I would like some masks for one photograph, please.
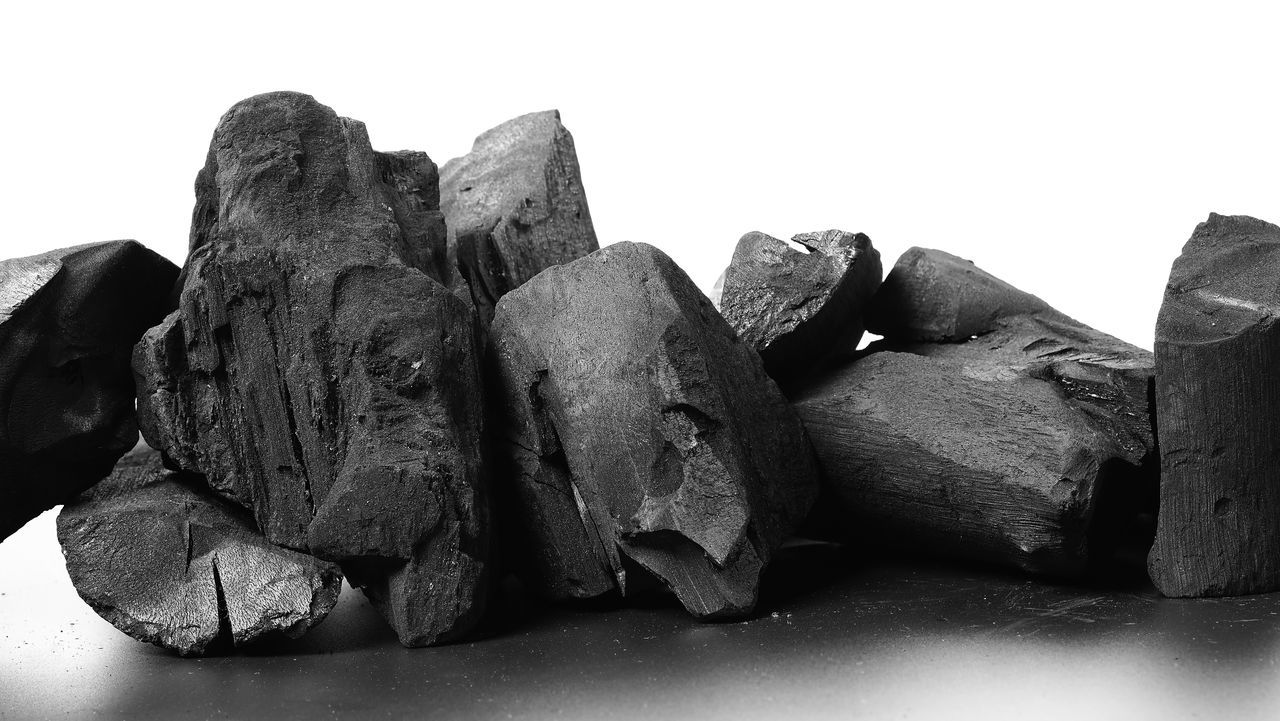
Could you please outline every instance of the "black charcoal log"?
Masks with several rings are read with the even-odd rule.
[[[130,636],[190,656],[246,645],[276,633],[295,639],[320,622],[335,605],[343,582],[337,565],[271,544],[257,531],[247,511],[210,493],[198,476],[169,472],[162,467],[160,454],[146,447],[125,456],[109,477],[62,508],[57,525],[68,573],[79,594],[99,615]]]
[[[707,618],[748,614],[755,604],[759,576],[778,545],[810,509],[818,484],[816,465],[802,427],[752,349],[741,341],[706,298],[667,256],[647,244],[620,243],[544,272],[500,300],[490,334],[509,422],[506,446],[515,458],[514,489],[527,535],[523,539],[536,587],[554,598],[586,598],[617,590],[627,594],[629,558],[669,586],[692,614]]]
[[[807,250],[796,250],[783,241],[759,232],[747,233],[738,243],[730,265],[717,285],[719,293],[715,300],[722,314],[743,340],[760,352],[767,372],[781,383],[807,372],[825,357],[854,352],[863,334],[863,312],[882,279],[881,259],[866,235],[830,230],[796,235],[791,240]]]
[[[585,196],[572,136],[560,121],[559,112],[553,110],[522,115],[478,136],[470,153],[445,164],[441,171],[441,203],[447,222],[451,254],[467,284],[481,320],[487,327],[498,299],[548,267],[577,259],[599,248]]]
[[[171,294],[178,275],[178,267],[135,242],[124,240],[76,246],[29,257],[0,261],[0,539],[4,539],[41,512],[66,501],[107,475],[116,461],[137,442],[134,381],[129,365],[131,348],[145,330],[160,321],[172,307]]]
[[[197,204],[179,308],[141,341],[135,355],[144,436],[183,469],[205,474],[212,488],[251,509],[266,537],[274,543],[342,563],[351,578],[364,586],[406,645],[426,645],[458,638],[473,625],[482,609],[488,542],[488,517],[480,454],[483,417],[475,314],[434,276],[444,272],[430,160],[421,154],[380,155],[371,151],[364,126],[299,93],[271,93],[240,102],[222,118],[197,183]],[[430,613],[402,614],[403,606],[435,610]]]
[[[1134,545],[1149,544],[1149,514],[1154,511],[1155,441],[1148,413],[1153,364],[1151,354],[1077,322],[952,255],[916,248],[903,255],[873,301],[874,330],[887,334],[866,355],[828,374],[796,396],[796,407],[809,432],[831,489],[863,536],[894,546],[1015,566],[1030,572],[1076,577]]]
[[[1160,429],[1161,478],[1158,527],[1148,566],[1152,581],[1164,595],[1178,597],[1239,595],[1280,590],[1280,423],[1275,410],[1280,403],[1280,283],[1280,227],[1250,217],[1212,215],[1198,226],[1173,265],[1156,326],[1156,403]]]

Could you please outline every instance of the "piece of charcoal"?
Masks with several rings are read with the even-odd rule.
[[[159,453],[143,446],[122,459],[112,475],[63,507],[58,519],[58,536],[71,580],[82,598],[102,617],[132,637],[167,648],[185,656],[202,655],[231,645],[242,646],[273,633],[297,638],[324,619],[338,599],[343,579],[336,565],[271,544],[257,531],[247,511],[208,492],[198,477],[164,470]]]
[[[748,233],[739,240],[731,263],[718,283],[717,306],[742,339],[761,354],[767,372],[781,383],[807,371],[825,357],[854,352],[863,334],[863,312],[882,278],[881,258],[866,235],[832,230],[795,235],[791,240],[807,249],[800,251],[780,240],[759,232]]]
[[[0,261],[0,541],[42,512],[64,502],[107,475],[117,460],[137,442],[134,381],[129,365],[131,348],[145,330],[160,321],[172,307],[171,294],[179,272],[175,265],[134,241],[124,240],[75,246],[29,257]]]
[[[430,162],[423,154],[376,155],[361,123],[341,117],[309,96],[284,92],[255,96],[232,107],[217,127],[205,168],[199,174],[191,243],[178,310],[146,335],[135,352],[143,435],[179,467],[204,474],[213,489],[249,508],[268,540],[342,564],[349,576],[367,590],[406,646],[429,645],[464,636],[482,612],[488,548],[488,511],[480,449],[483,413],[476,314],[431,274],[442,273]],[[398,614],[402,606],[437,609],[438,613]]]
[[[818,487],[817,470],[804,431],[754,351],[742,342],[690,279],[664,253],[646,244],[620,243],[540,274],[499,301],[490,336],[507,416],[506,447],[513,456],[513,488],[526,534],[521,540],[535,587],[553,598],[586,598],[631,587],[627,567],[633,561],[669,586],[692,614],[707,618],[742,615],[754,608],[760,574],[784,536],[794,529],[810,508]]]
[[[469,154],[446,163],[441,170],[441,204],[447,223],[450,254],[468,285],[482,324],[489,325],[498,299],[552,265],[570,262],[599,248],[587,203],[572,136],[561,123],[558,110],[530,113],[506,122],[478,136]]]
[[[1172,267],[1156,327],[1156,402],[1160,436],[1161,474],[1158,526],[1147,569],[1162,594],[1177,597],[1240,595],[1280,590],[1280,465],[1280,428],[1274,409],[1280,401],[1280,386],[1273,378],[1272,361],[1280,362],[1280,287],[1275,280],[1280,269],[1280,227],[1251,217],[1212,215],[1197,227]]]
[[[1032,572],[1076,577],[1134,547],[1148,545],[1155,493],[1155,441],[1149,417],[1152,354],[1080,324],[962,260],[938,251],[913,248],[898,262],[873,301],[874,330],[887,334],[861,357],[829,373],[797,394],[795,406],[808,430],[832,491],[860,536],[894,547],[1010,565]]]

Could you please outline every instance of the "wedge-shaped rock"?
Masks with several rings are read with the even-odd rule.
[[[881,259],[866,235],[832,230],[795,235],[791,240],[807,250],[796,250],[783,241],[759,232],[748,233],[739,240],[731,263],[719,285],[718,308],[742,339],[761,353],[767,373],[782,382],[806,372],[826,356],[854,352],[863,334],[863,312],[882,279]]]
[[[691,613],[702,618],[748,613],[755,603],[759,576],[779,543],[806,515],[817,489],[816,467],[804,431],[750,346],[743,344],[687,276],[662,252],[645,244],[615,244],[567,265],[551,268],[502,298],[490,333],[510,424],[506,435],[516,468],[514,488],[526,534],[520,545],[528,551],[536,583],[553,598],[590,597],[629,586],[626,558],[637,563],[670,587]]]
[[[270,544],[255,528],[247,511],[208,492],[198,476],[165,471],[158,453],[147,448],[126,455],[111,476],[64,507],[58,518],[58,535],[71,579],[83,599],[102,617],[129,635],[191,657],[232,645],[241,646],[276,632],[295,639],[325,618],[338,599],[342,578],[336,565]]]
[[[116,461],[137,442],[134,382],[129,366],[130,349],[146,329],[160,321],[172,307],[171,297],[178,267],[133,241],[121,240],[66,248],[35,256],[0,261],[0,539],[4,539],[41,512],[66,501],[107,475]]]
[[[365,585],[407,646],[451,640],[468,631],[481,610],[488,543],[487,509],[481,464],[482,407],[475,313],[431,276],[443,267],[430,161],[422,154],[379,155],[370,149],[365,128],[302,94],[273,93],[242,101],[222,118],[197,183],[197,204],[179,308],[139,343],[134,363],[141,380],[139,406],[144,436],[183,469],[204,473],[215,490],[251,509],[268,540],[342,564],[354,581]],[[391,612],[398,606],[438,609],[438,613],[410,615]]]
[[[599,248],[585,196],[572,136],[561,123],[558,110],[525,114],[479,135],[470,153],[445,164],[441,172],[441,203],[447,222],[451,254],[467,284],[483,324],[490,323],[498,299],[548,267],[577,259]]]
[[[797,395],[796,407],[809,432],[834,495],[842,501],[853,525],[889,545],[1016,566],[1024,570],[1064,576],[1080,575],[1095,562],[1110,562],[1118,551],[1150,541],[1140,519],[1154,511],[1154,439],[1149,417],[1152,354],[1080,324],[956,257],[938,251],[911,249],[897,264],[873,302],[879,330],[889,334],[863,357],[832,372]],[[957,343],[919,341],[923,338],[963,338]]]
[[[1280,331],[1280,227],[1250,217],[1213,215],[1198,226],[1174,263],[1156,326],[1156,401],[1160,430],[1161,479],[1158,528],[1149,559],[1150,576],[1162,594],[1179,597],[1236,595],[1280,590],[1280,425],[1275,410],[1280,403]]]

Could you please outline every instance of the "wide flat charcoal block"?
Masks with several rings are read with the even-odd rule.
[[[191,244],[178,310],[145,336],[135,352],[141,425],[145,437],[183,469],[203,473],[214,490],[252,510],[257,524],[271,542],[341,563],[355,581],[368,587],[383,609],[406,604],[441,609],[441,614],[387,615],[405,645],[428,645],[465,636],[481,609],[488,557],[488,512],[482,462],[483,406],[475,312],[442,283],[446,271],[432,162],[422,153],[376,154],[362,125],[299,93],[274,93],[247,99],[229,110],[216,130],[206,165],[199,175]],[[389,574],[432,576],[380,590]]]
[[[467,284],[483,325],[489,325],[498,299],[552,265],[570,262],[599,249],[585,195],[572,136],[561,123],[558,110],[521,115],[478,136],[469,154],[449,161],[441,170],[441,205],[447,221],[450,253]]]
[[[0,261],[0,540],[8,536],[43,511],[66,501],[107,475],[116,461],[137,442],[134,383],[129,364],[131,348],[146,329],[160,321],[172,307],[171,296],[179,268],[134,241],[122,240],[64,248],[36,256]]]
[[[1148,566],[1152,580],[1164,595],[1179,597],[1240,595],[1280,590],[1280,420],[1275,411],[1280,402],[1280,330],[1275,321],[1280,312],[1280,227],[1250,217],[1213,215],[1197,227],[1172,268],[1156,327],[1156,399],[1160,431],[1161,477],[1158,527]]]
[[[744,341],[760,352],[767,372],[781,383],[802,375],[828,356],[853,353],[864,333],[863,314],[882,277],[881,259],[866,235],[830,230],[796,235],[791,240],[805,249],[800,251],[778,239],[759,232],[748,233],[739,240],[731,263],[719,284],[718,308]]]
[[[1155,439],[1150,418],[1151,354],[1073,320],[962,259],[937,251],[913,248],[900,259],[872,302],[871,327],[887,334],[858,359],[824,373],[793,397],[825,471],[828,490],[839,500],[847,528],[876,543],[1014,566],[1030,572],[1076,577],[1125,553],[1146,553],[1155,506]]]
[[[58,518],[58,535],[71,579],[82,598],[102,617],[130,636],[190,656],[247,645],[261,638],[281,634],[295,639],[323,620],[336,603],[343,581],[337,565],[271,544],[254,528],[251,517],[241,508],[211,494],[197,477],[165,471],[158,452],[143,448],[125,457],[111,476],[64,507]]]
[[[611,245],[583,259],[545,271],[501,299],[491,330],[491,345],[506,420],[505,443],[514,471],[501,491],[512,496],[524,533],[516,540],[536,587],[555,598],[587,598],[636,585],[628,569],[638,564],[671,588],[692,614],[708,618],[748,614],[755,604],[760,573],[781,541],[807,514],[817,490],[817,470],[804,431],[753,350],[744,344],[687,277],[666,255],[644,243]]]

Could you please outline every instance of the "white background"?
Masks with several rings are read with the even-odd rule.
[[[707,290],[744,232],[758,229],[780,237],[830,227],[869,233],[888,267],[910,245],[941,248],[962,256],[1083,321],[1147,348],[1170,263],[1195,225],[1213,211],[1280,220],[1280,127],[1276,102],[1280,47],[1273,17],[1217,2],[1195,9],[1167,3],[876,3],[874,7],[796,2],[702,4],[675,2],[492,5],[470,2],[391,4],[352,1],[279,6],[266,2],[171,3],[147,8],[120,3],[6,3],[0,11],[0,257],[18,256],[94,240],[133,237],[180,263],[185,251],[193,182],[217,119],[234,101],[277,88],[303,91],[367,125],[376,149],[424,149],[439,163],[466,152],[475,134],[518,114],[555,107],[573,134],[600,242],[646,240],[671,254]],[[53,623],[73,597],[59,561],[48,514],[0,546],[4,592],[23,594],[24,623]]]

